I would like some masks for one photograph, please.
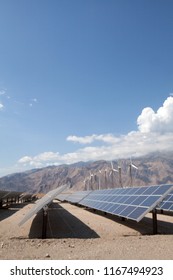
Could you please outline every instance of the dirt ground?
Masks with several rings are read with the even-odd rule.
[[[43,259],[66,260],[70,259],[75,260],[92,260],[117,260],[156,259],[166,259],[173,260],[173,216],[162,215],[158,214],[158,235],[153,235],[152,217],[149,213],[142,221],[138,223],[128,220],[122,221],[122,219],[92,211],[66,203],[59,203],[54,201],[48,212],[47,235],[47,239],[42,239],[42,212],[40,212],[29,220],[21,227],[17,226],[19,222],[33,205],[32,203],[28,204],[20,204],[12,205],[7,209],[0,209],[0,260],[6,260],[13,259],[18,260],[25,259]]]

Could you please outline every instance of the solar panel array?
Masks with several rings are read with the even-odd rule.
[[[94,209],[98,210],[129,219],[134,220],[138,222],[149,212],[157,206],[173,189],[173,185],[158,185],[160,186],[140,187],[121,188],[102,190],[77,192],[70,195],[66,198],[67,201],[73,203],[77,203],[84,206]]]
[[[60,193],[59,195],[54,198],[56,199],[63,202],[68,200],[66,199],[72,194],[66,193]]]
[[[69,187],[70,186],[66,184],[66,185],[61,186],[53,190],[48,192],[48,193],[35,203],[33,207],[31,209],[24,217],[19,223],[19,226],[23,225],[26,221],[30,219],[33,215],[37,213],[43,208],[47,205],[50,204],[53,199],[60,193]]]
[[[83,199],[93,191],[77,191],[79,192],[75,192],[71,194],[71,195],[66,198],[67,201],[73,203],[81,203],[79,202]]]
[[[1,204],[5,203],[10,200],[11,201],[18,199],[19,199],[19,198],[22,193],[23,192],[11,191],[0,190],[0,204],[3,205]]]
[[[162,202],[158,205],[157,209],[167,211],[171,211],[172,213],[173,209],[173,191],[167,195]]]
[[[20,197],[21,200],[27,201],[32,199],[33,196],[34,198],[34,195],[30,193],[22,193],[22,195]]]

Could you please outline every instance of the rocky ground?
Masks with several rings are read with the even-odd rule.
[[[149,213],[142,221],[138,223],[131,221],[123,221],[119,218],[91,211],[66,203],[59,203],[56,202],[51,205],[48,216],[47,239],[41,239],[42,231],[42,213],[37,214],[20,227],[18,225],[19,222],[33,205],[31,204],[20,204],[11,206],[9,209],[0,209],[0,259],[3,260],[15,259],[19,260],[24,259],[51,259],[58,260],[78,259],[82,260],[101,259],[105,260],[116,259],[173,259],[173,216],[158,215],[158,230],[159,234],[155,235],[152,234],[152,217]]]

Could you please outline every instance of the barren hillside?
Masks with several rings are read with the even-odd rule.
[[[120,187],[121,183],[124,186],[131,186],[129,185],[137,186],[159,184],[166,184],[173,183],[173,153],[159,153],[155,154],[151,154],[144,157],[133,159],[132,163],[139,169],[137,169],[131,166],[131,176],[130,173],[130,159],[122,159],[118,161],[113,161],[113,173],[112,170],[111,162],[107,161],[102,161],[83,163],[82,162],[70,165],[52,166],[40,169],[36,169],[20,173],[10,175],[0,178],[0,189],[14,190],[18,191],[39,192],[47,192],[52,189],[67,182],[70,182],[74,190],[88,189],[107,188]],[[119,175],[121,170],[121,176]]]

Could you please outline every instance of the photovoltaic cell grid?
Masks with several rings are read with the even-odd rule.
[[[55,199],[56,199],[62,202],[67,201],[67,198],[72,194],[67,193],[69,194],[65,193],[62,193],[58,195]]]
[[[65,198],[65,200],[71,203],[80,203],[80,201],[86,197],[86,196],[92,192],[93,191],[79,191],[72,193],[72,194]],[[59,199],[59,196],[58,197]]]
[[[173,185],[161,185],[159,186],[142,187],[126,188],[122,188],[106,190],[98,190],[90,192],[87,196],[82,199],[79,203],[81,205],[108,213],[119,216],[134,220],[138,222],[149,212],[157,206],[159,202],[161,202],[173,189]]]
[[[173,211],[173,191],[171,192],[170,192],[158,206],[157,208],[158,210]]]
[[[53,190],[48,192],[48,193],[35,203],[33,207],[31,209],[23,218],[19,223],[19,226],[23,225],[26,221],[30,219],[33,215],[37,213],[43,208],[47,205],[51,203],[51,202],[57,195],[63,191],[68,188],[68,185],[63,185]]]

